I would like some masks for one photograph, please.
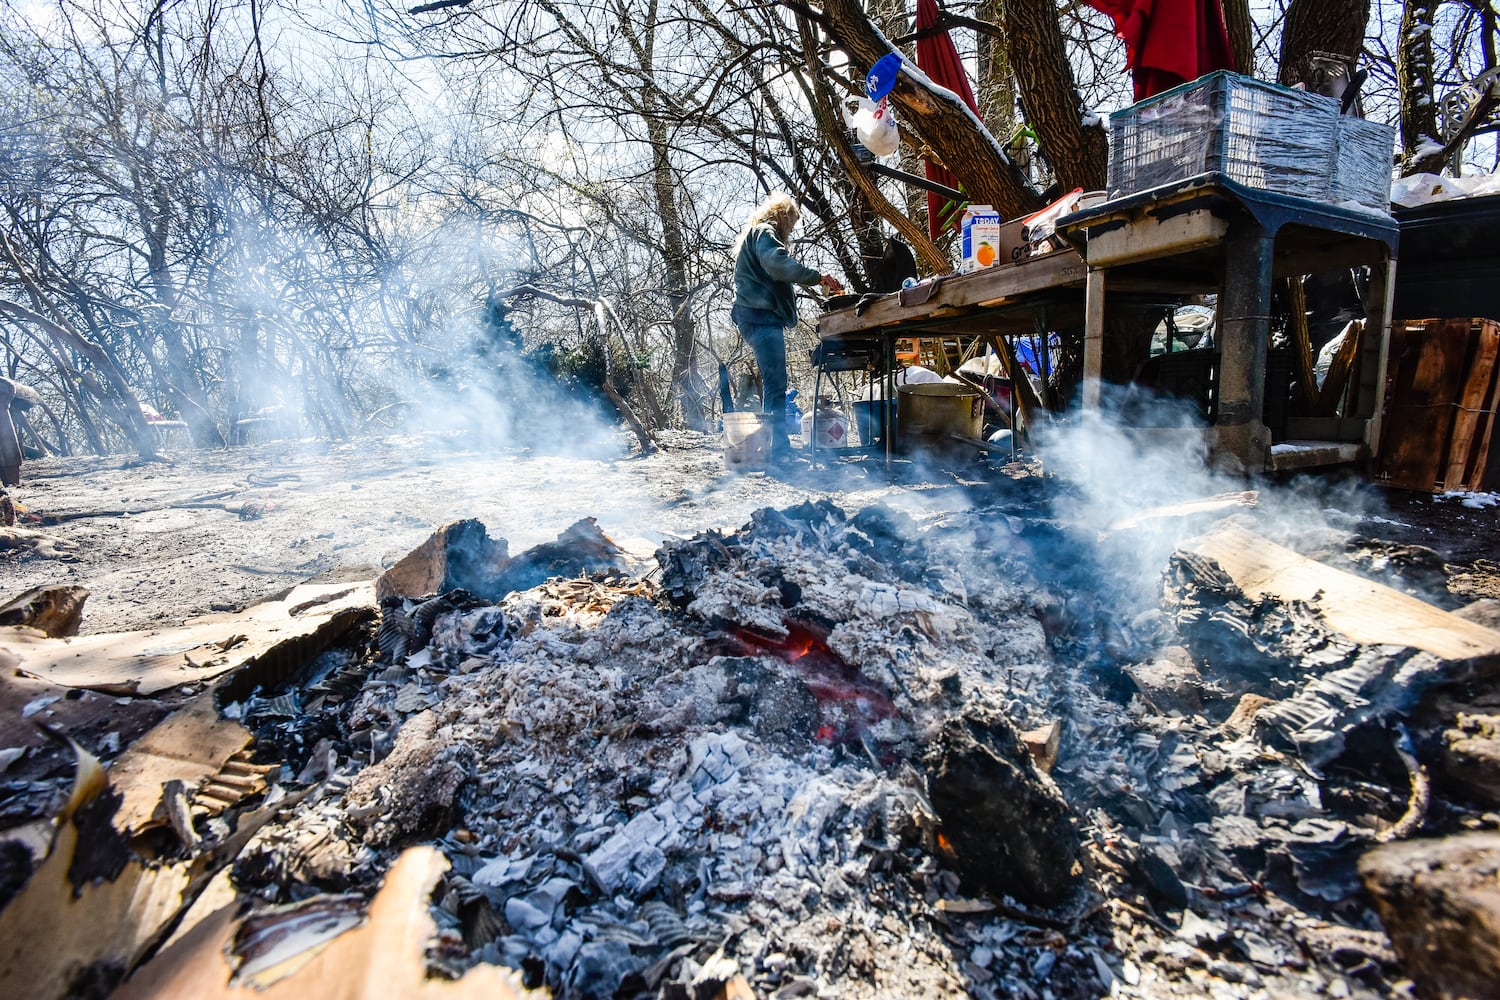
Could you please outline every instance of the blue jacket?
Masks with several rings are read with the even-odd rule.
[[[797,320],[793,284],[811,285],[820,281],[821,273],[802,264],[790,256],[772,224],[763,223],[752,227],[742,243],[735,262],[735,305],[772,313],[784,328],[794,326]]]

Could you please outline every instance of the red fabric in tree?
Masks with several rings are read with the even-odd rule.
[[[1133,74],[1134,100],[1139,101],[1220,69],[1235,70],[1220,0],[1084,0],[1092,7],[1110,16],[1126,47],[1126,66]]]
[[[954,92],[978,116],[975,97],[953,40],[946,29],[920,35],[916,43],[916,59],[918,67],[936,84]],[[935,240],[944,228],[941,221],[945,205],[952,213],[951,225],[956,229],[960,216],[944,195],[933,192],[927,192],[929,231]],[[914,30],[920,33],[938,26],[940,13],[936,0],[917,0]],[[957,177],[943,165],[926,161],[924,166],[927,179],[956,189],[959,183]]]

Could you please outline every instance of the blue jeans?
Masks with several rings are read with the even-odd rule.
[[[752,349],[762,381],[762,396],[761,413],[771,417],[773,457],[790,454],[790,442],[786,427],[787,370],[784,331],[779,325],[748,321],[736,315],[735,322],[742,338]]]

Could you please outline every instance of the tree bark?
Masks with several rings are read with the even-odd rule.
[[[224,439],[208,410],[206,397],[197,377],[197,372],[172,314],[178,303],[178,291],[168,258],[168,244],[175,211],[165,179],[147,175],[140,164],[132,163],[130,169],[135,191],[133,200],[147,253],[148,282],[154,293],[156,307],[148,325],[162,344],[167,373],[164,388],[188,425],[195,445],[203,447],[224,445]]]
[[[908,243],[929,274],[945,274],[953,271],[948,259],[929,237],[925,227],[891,203],[856,158],[846,129],[822,78],[816,75],[813,66],[809,64],[808,75],[811,86],[807,94],[820,130],[842,163],[859,201],[881,218],[885,219]],[[806,18],[799,17],[799,27],[805,51],[811,64],[816,42],[812,27]]]
[[[653,195],[661,222],[662,256],[667,278],[667,298],[673,335],[672,388],[688,429],[704,432],[708,427],[703,395],[697,388],[700,381],[695,375],[698,345],[695,326],[689,305],[686,243],[676,198],[676,186],[669,154],[669,138],[663,121],[648,111],[647,127],[652,153]]]
[[[123,375],[115,366],[102,347],[73,330],[15,302],[0,299],[0,310],[35,325],[68,349],[85,357],[104,377],[107,391],[96,391],[97,398],[133,445],[142,459],[150,460],[157,456],[155,435],[145,420],[139,401]]]
[[[1223,0],[1222,8],[1231,51],[1237,72],[1251,76],[1255,76],[1254,32],[1250,9],[1249,0]]]
[[[1442,140],[1439,136],[1434,83],[1434,55],[1432,43],[1433,11],[1437,0],[1407,0],[1403,5],[1396,68],[1399,99],[1402,150],[1401,171],[1403,176],[1415,173],[1440,171],[1443,165]]]
[[[85,370],[73,373],[82,383],[93,388],[96,399],[121,429],[143,459],[155,459],[157,451],[155,434],[147,424],[138,398],[108,351],[63,322],[55,321],[39,312],[8,300],[0,300],[0,310],[38,327],[58,344],[60,349],[80,355],[105,377],[105,386],[100,386]],[[40,308],[51,308],[50,301],[5,234],[0,231],[0,253],[26,288],[32,301]]]
[[[1370,0],[1290,0],[1282,33],[1278,78],[1279,82],[1287,85],[1305,80],[1307,55],[1314,52],[1328,52],[1344,57],[1353,63],[1361,53],[1370,11]]]
[[[1030,124],[1037,134],[1038,142],[1063,191],[1103,189],[1107,184],[1108,140],[1101,117],[1087,113],[1075,82],[1054,0],[1004,0],[1005,27],[1009,40],[1010,62]]]
[[[689,306],[689,284],[687,243],[677,199],[678,185],[671,160],[671,137],[668,126],[670,110],[663,106],[665,97],[652,87],[643,91],[635,111],[643,119],[651,152],[652,195],[661,225],[661,258],[665,270],[669,321],[673,334],[671,389],[688,429],[703,431],[708,428],[708,413],[695,369],[698,346],[695,326]],[[654,81],[656,73],[654,42],[657,25],[657,6],[654,0],[643,7],[641,31],[625,26],[622,17],[621,31],[633,55],[642,78]]]
[[[974,90],[980,114],[992,134],[1003,140],[1009,138],[1016,126],[1016,93],[1006,41],[989,32],[977,32],[977,72]],[[981,0],[975,12],[978,20],[995,24],[1004,23],[1003,0]]]

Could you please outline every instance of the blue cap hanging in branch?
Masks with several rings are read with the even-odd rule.
[[[902,65],[902,56],[895,51],[881,58],[872,67],[866,79],[867,95],[871,101],[879,101],[890,93],[895,84]]]

